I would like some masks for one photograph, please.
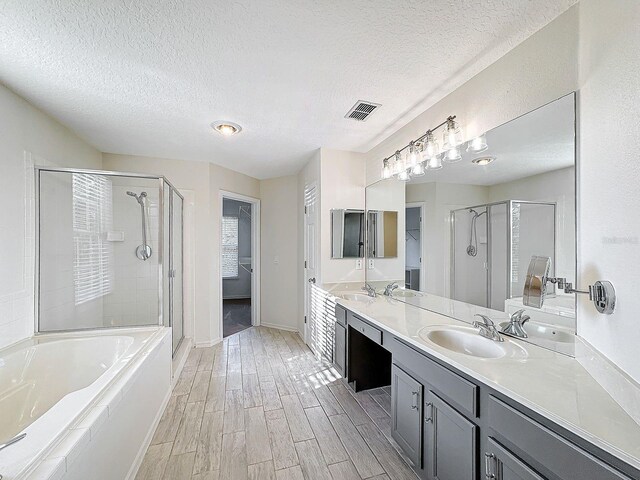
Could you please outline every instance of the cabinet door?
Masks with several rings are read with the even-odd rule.
[[[346,359],[346,328],[342,325],[336,322],[335,327],[335,332],[333,361],[336,368],[343,377],[345,375]]]
[[[422,406],[423,386],[394,363],[392,369],[392,436],[402,448],[407,456],[418,468],[422,468]]]
[[[489,451],[485,453],[485,474],[486,478],[496,478],[502,480],[545,480],[539,475],[510,452],[499,444],[494,438],[488,437],[488,447]]]
[[[475,480],[477,476],[477,426],[468,420],[430,390],[425,394],[425,435],[424,444],[425,470],[428,478],[435,480]]]

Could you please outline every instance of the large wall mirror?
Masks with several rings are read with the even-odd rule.
[[[523,306],[522,295],[527,268],[532,255],[551,258],[553,275],[564,277],[575,284],[576,268],[576,141],[575,94],[570,94],[485,133],[487,149],[479,153],[463,150],[461,160],[454,163],[443,162],[443,169],[427,170],[425,175],[404,182],[394,177],[370,185],[366,190],[366,211],[399,211],[397,226],[397,258],[379,258],[368,255],[366,281],[380,289],[392,281],[401,285],[395,295],[398,300],[468,322],[472,322],[474,313],[489,314],[497,323],[506,321],[512,313],[524,308],[531,319],[527,325],[530,341],[566,353],[572,354],[575,329],[575,296],[552,292],[541,310]]]

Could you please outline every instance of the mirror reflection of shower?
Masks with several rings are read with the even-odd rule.
[[[142,239],[142,244],[137,247],[135,252],[137,257],[141,260],[145,261],[149,259],[152,255],[152,251],[151,247],[147,244],[147,237],[145,201],[147,194],[144,190],[139,195],[130,191],[126,191],[127,195],[134,197],[140,206],[141,210]]]
[[[471,220],[471,226],[470,241],[468,246],[466,250],[467,255],[474,257],[477,255],[477,235],[476,224],[478,217],[482,216],[482,215],[486,214],[486,210],[481,213],[479,213],[473,209],[469,209],[470,213],[473,213],[473,216]]]

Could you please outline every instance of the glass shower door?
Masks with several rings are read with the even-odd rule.
[[[170,255],[171,261],[171,320],[173,339],[173,353],[177,350],[184,336],[183,309],[183,198],[172,188],[171,199],[171,251]]]

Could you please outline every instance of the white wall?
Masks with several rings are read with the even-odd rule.
[[[322,283],[331,283],[353,281],[364,282],[364,269],[356,270],[356,260],[352,258],[338,259],[331,258],[331,209],[364,209],[365,203],[364,193],[365,165],[363,154],[322,148],[320,152],[321,184],[321,199],[320,220],[321,224],[320,239],[320,255],[322,278]]]
[[[262,324],[268,326],[276,326],[298,331],[299,326],[299,307],[300,293],[302,283],[299,275],[297,250],[300,243],[298,236],[298,212],[302,206],[298,200],[298,179],[295,175],[260,181],[261,213],[261,274],[263,281],[261,287],[262,309],[261,314]]]
[[[34,274],[35,270],[34,189],[33,165],[42,164],[86,168],[101,168],[101,154],[71,131],[0,84],[0,157],[0,203],[5,206],[0,227],[0,264],[2,268],[0,279],[0,348],[32,335],[34,330]]]
[[[640,364],[638,360],[640,296],[637,289],[640,284],[640,217],[638,210],[640,167],[638,160],[640,149],[640,123],[637,117],[640,107],[640,2],[633,0],[615,0],[609,1],[583,0],[580,4],[580,72],[579,119],[580,157],[578,182],[579,194],[579,286],[583,287],[599,279],[610,280],[615,286],[618,299],[615,313],[610,316],[599,315],[585,296],[581,296],[578,307],[578,333],[634,378],[640,382]]]

